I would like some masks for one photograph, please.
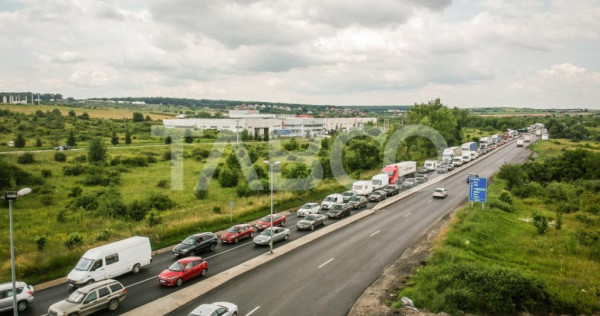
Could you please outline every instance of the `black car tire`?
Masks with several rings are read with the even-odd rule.
[[[211,252],[215,251],[216,247],[216,244],[214,243],[210,245],[210,250]]]
[[[255,235],[253,231],[250,235],[250,238],[253,238]]]
[[[284,236],[284,240],[288,240],[289,239],[289,235],[287,234],[285,235]]]
[[[135,274],[139,273],[141,268],[140,264],[135,264],[132,269],[132,273]]]
[[[28,302],[26,301],[20,301],[18,302],[17,303],[17,310],[20,311],[24,311],[26,310],[28,306]]]
[[[240,240],[236,237],[234,241],[234,242],[236,245],[239,241]]]
[[[114,311],[118,308],[119,304],[119,303],[118,299],[111,299],[109,302],[108,306],[108,310],[112,312],[113,311]]]
[[[180,277],[178,280],[177,278],[176,284],[179,288],[183,283],[183,281]]]
[[[312,231],[314,231],[314,225],[311,224],[310,229]]]
[[[203,269],[201,272],[201,276],[203,277],[206,276],[207,272],[207,269]]]

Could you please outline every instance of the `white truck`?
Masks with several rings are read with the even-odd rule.
[[[321,204],[321,210],[329,210],[332,206],[334,204],[339,203],[343,203],[343,197],[342,195],[338,193],[327,195]],[[367,182],[369,181],[364,181]]]
[[[452,165],[456,167],[458,167],[462,166],[463,163],[462,156],[457,156],[452,159]]]
[[[470,151],[466,150],[467,151],[462,151],[462,157],[463,163],[467,163],[471,161],[472,156]]]
[[[389,183],[389,176],[386,174],[377,174],[372,177],[371,181],[373,189],[376,190],[384,187],[388,185]]]
[[[524,134],[523,141],[526,142],[530,142],[531,140],[531,134],[527,133],[528,134]]]
[[[489,137],[481,137],[479,141],[479,148],[483,154],[487,153],[489,150],[489,146],[491,142],[491,138]]]
[[[444,149],[442,157],[443,162],[446,163],[453,163],[453,159],[456,157],[461,157],[462,155],[462,151],[460,147],[454,146],[455,147],[451,147]]]
[[[370,195],[373,191],[373,185],[371,181],[367,181],[363,180],[364,181],[358,181],[353,183],[352,189],[356,191],[359,195],[366,196]]]
[[[523,139],[518,139],[517,142],[517,147],[523,147],[524,143]]]
[[[436,171],[439,166],[437,160],[427,160],[424,162],[424,166],[429,170],[432,171]]]
[[[135,236],[111,243],[88,250],[82,257],[74,268],[67,276],[67,281],[69,285],[76,287],[102,280],[114,278],[129,272],[138,273],[142,267],[152,263],[152,252],[149,237]]]
[[[537,129],[535,132],[535,133],[537,137],[542,136],[542,131],[541,129]]]

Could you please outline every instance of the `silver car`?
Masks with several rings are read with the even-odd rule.
[[[119,304],[126,296],[126,290],[121,283],[115,280],[110,279],[99,281],[82,287],[76,290],[66,299],[51,305],[48,310],[48,316],[76,315],[81,316],[91,314],[100,310],[107,309],[112,312],[118,308]]]
[[[16,281],[17,301],[17,311],[25,311],[34,298],[33,295],[34,291],[33,287],[23,282]],[[8,311],[13,309],[13,299],[12,282],[0,284],[0,312]]]
[[[214,315],[221,316],[236,316],[238,311],[237,305],[227,302],[216,302],[211,304],[203,304],[195,308],[192,312],[187,315],[190,316],[203,316],[205,315],[210,316]]]
[[[297,215],[300,217],[310,214],[318,214],[320,211],[320,207],[318,203],[306,203],[297,211]]]
[[[270,227],[265,229],[261,234],[254,238],[253,242],[255,246],[269,245],[271,239],[271,235],[273,235],[273,243],[283,240],[288,240],[291,233],[288,228],[280,227]]]
[[[300,230],[313,230],[317,227],[320,226],[325,225],[327,218],[327,216],[320,214],[314,214],[312,215],[308,215],[306,216],[296,224],[297,229]]]

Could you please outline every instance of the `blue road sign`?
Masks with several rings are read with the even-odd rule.
[[[486,202],[487,194],[487,178],[473,177],[469,179],[469,202]]]

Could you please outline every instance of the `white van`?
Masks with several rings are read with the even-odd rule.
[[[135,236],[129,238],[108,244],[88,250],[82,257],[72,271],[68,274],[67,279],[69,285],[77,287],[86,284],[101,280],[113,278],[129,272],[138,273],[142,267],[152,262],[152,254],[150,242],[148,237]]]
[[[424,162],[424,166],[430,171],[435,171],[439,167],[438,162],[439,161],[433,160],[427,160]]]
[[[335,193],[336,194],[331,194],[326,197],[325,198],[322,202],[321,205],[321,210],[329,210],[332,206],[333,204],[338,203],[343,203],[343,197],[341,194]]]
[[[476,151],[470,151],[471,156],[471,160],[474,160],[479,157],[479,153]]]
[[[354,182],[352,189],[356,191],[357,191],[358,195],[366,196],[370,195],[373,191],[373,185],[371,181],[356,181],[358,182]]]
[[[374,190],[385,187],[386,186],[389,184],[389,176],[386,174],[378,174],[374,176],[373,176],[371,180],[372,186]]]
[[[463,162],[462,157],[460,156],[456,156],[458,157],[454,157],[452,161],[453,166],[458,167],[462,166]]]
[[[463,153],[462,157],[463,163],[467,163],[471,161],[471,155],[470,151],[463,151]]]

